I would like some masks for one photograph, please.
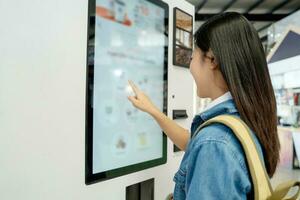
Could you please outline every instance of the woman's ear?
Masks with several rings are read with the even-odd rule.
[[[207,55],[206,56],[210,59],[211,63],[210,67],[212,68],[210,69],[218,69],[218,64],[214,55],[211,50],[211,48],[207,53]]]
[[[212,60],[212,65],[213,69],[218,69],[219,67],[217,62],[214,56]]]

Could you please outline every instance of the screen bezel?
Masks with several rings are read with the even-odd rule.
[[[160,165],[167,163],[167,137],[163,131],[162,134],[163,139],[162,146],[162,157],[156,159],[143,162],[103,172],[93,174],[93,110],[91,106],[91,95],[93,95],[92,91],[89,89],[89,85],[92,84],[94,88],[93,82],[94,76],[94,64],[89,65],[89,50],[91,47],[94,53],[95,44],[92,48],[89,44],[91,37],[95,36],[95,17],[91,11],[93,7],[95,13],[96,0],[89,0],[88,4],[88,13],[87,36],[87,43],[86,82],[86,90],[85,131],[85,182],[87,185],[107,180],[139,171],[143,170]],[[159,6],[165,10],[164,31],[166,38],[164,50],[164,92],[163,113],[167,114],[167,101],[168,93],[167,89],[168,83],[168,41],[169,11],[169,7],[167,3],[161,1],[153,0],[144,0]]]

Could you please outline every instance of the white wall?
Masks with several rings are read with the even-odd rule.
[[[168,144],[168,160],[167,164],[88,186],[84,184],[85,178],[85,104],[86,70],[87,6],[87,0],[41,0],[14,1],[0,0],[0,154],[0,200],[7,200],[51,200],[75,200],[79,199],[90,200],[96,199],[119,200],[125,200],[125,186],[155,177],[155,199],[160,200],[173,190],[174,184],[172,180],[174,174],[178,168],[183,153],[172,154],[173,146],[169,139]],[[189,129],[194,112],[195,105],[194,84],[189,70],[172,66],[172,39],[172,27],[170,27],[169,70],[169,117],[173,109],[187,109],[189,118],[179,123]],[[170,6],[170,21],[172,26],[173,6],[177,6],[192,14],[194,13],[194,7],[183,0],[166,0]],[[170,98],[175,93],[175,99]]]
[[[268,64],[269,71],[271,76],[273,86],[275,89],[290,88],[296,88],[300,87],[300,78],[299,80],[300,72],[300,68],[299,64],[300,60],[300,55],[295,56],[291,57],[281,60]]]
[[[299,22],[300,15],[300,11],[296,11],[296,12],[274,23],[270,26],[269,26],[267,30],[268,38],[268,44],[273,44],[273,43],[278,41],[280,38],[290,26],[296,27],[300,27],[300,20]]]

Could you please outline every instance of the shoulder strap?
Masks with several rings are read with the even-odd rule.
[[[285,200],[296,200],[300,198],[300,181],[291,180],[281,184],[273,191],[265,168],[260,158],[254,141],[251,135],[249,127],[238,117],[230,115],[220,115],[207,121],[197,128],[193,137],[198,133],[200,129],[212,123],[221,123],[231,128],[233,132],[239,140],[244,150],[252,179],[254,187],[255,200],[282,200],[288,193],[291,188],[298,185],[298,190],[296,194]]]
[[[254,187],[255,200],[265,200],[270,197],[273,191],[268,177],[265,169],[261,161],[254,142],[250,134],[250,131],[247,125],[239,118],[234,116],[228,115],[220,115],[205,122],[199,127],[197,129],[193,137],[198,133],[200,129],[212,123],[220,123],[225,125],[232,129],[232,130],[239,140],[243,148],[246,155],[247,161],[250,171]]]
[[[300,198],[300,183],[299,181],[291,180],[289,181],[287,181],[278,185],[272,194],[272,196],[267,200],[283,200],[281,199],[290,200],[299,200]],[[298,186],[298,191],[292,197],[288,198],[283,198],[287,195],[291,188],[296,187],[294,186]]]

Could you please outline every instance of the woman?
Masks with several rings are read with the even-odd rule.
[[[190,139],[196,128],[206,120],[221,114],[228,114],[240,117],[250,128],[258,150],[267,170],[269,177],[273,177],[279,158],[279,141],[277,133],[277,127],[276,104],[273,90],[262,45],[256,31],[250,22],[241,14],[230,12],[212,17],[199,28],[195,34],[195,47],[190,65],[190,71],[197,85],[197,95],[202,98],[211,98],[212,101],[203,112],[195,116],[191,128],[191,134],[171,120],[156,108],[148,97],[131,82],[130,84],[137,95],[128,97],[134,106],[150,114],[155,119],[166,134],[179,148],[186,151],[178,171],[173,178],[176,183],[174,191],[174,200],[181,200],[186,199],[191,200],[202,199],[206,200],[213,199],[253,199],[253,188],[250,174],[242,147],[233,133],[228,127],[220,124],[212,124],[200,130],[198,134],[191,140]]]

